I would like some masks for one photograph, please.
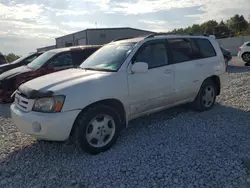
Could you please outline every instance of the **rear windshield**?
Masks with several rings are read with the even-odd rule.
[[[53,52],[47,51],[49,52],[46,52],[41,55],[33,61],[27,65],[29,68],[34,69],[39,69],[41,67],[50,59],[59,52]]]

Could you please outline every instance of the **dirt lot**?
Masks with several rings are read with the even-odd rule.
[[[171,109],[132,121],[128,129],[123,132],[117,143],[111,150],[96,156],[90,156],[71,146],[64,143],[46,142],[38,141],[27,135],[20,133],[12,123],[9,117],[9,105],[0,105],[0,188],[18,187],[26,187],[99,187],[134,187],[155,187],[198,188],[209,187],[214,188],[247,187],[249,182],[248,167],[250,167],[250,80],[250,67],[244,67],[244,63],[234,57],[229,67],[230,77],[230,86],[223,89],[214,109],[203,113],[198,113],[190,110],[185,107],[179,107]]]

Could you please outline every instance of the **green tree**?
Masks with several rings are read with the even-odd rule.
[[[13,53],[9,53],[9,54],[5,56],[7,61],[10,63],[14,61],[19,58],[21,57],[17,55],[16,55]]]
[[[194,33],[201,33],[202,32],[201,28],[199,24],[193,24],[191,28],[191,32]]]
[[[202,32],[207,34],[211,34],[210,35],[214,34],[215,30],[215,29],[218,25],[218,22],[214,20],[210,20],[206,22],[205,22],[200,25],[201,29]]]
[[[247,30],[248,26],[248,22],[245,19],[243,15],[235,14],[237,15],[235,15],[228,20],[227,19],[227,24],[229,28],[236,32],[244,31]]]

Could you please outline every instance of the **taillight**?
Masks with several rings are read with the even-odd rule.
[[[238,50],[239,53],[241,51],[241,47],[239,47]]]

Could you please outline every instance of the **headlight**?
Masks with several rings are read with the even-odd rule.
[[[65,96],[52,96],[54,97],[44,98],[36,99],[33,107],[33,111],[35,111],[47,113],[53,113],[60,112],[63,106],[65,98]]]

